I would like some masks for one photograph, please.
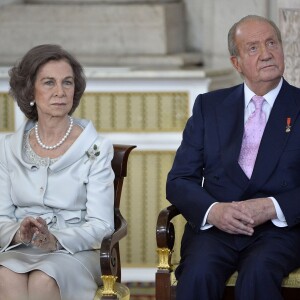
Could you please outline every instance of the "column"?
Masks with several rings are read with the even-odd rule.
[[[296,86],[300,87],[300,2],[296,0],[278,0],[279,24],[282,35],[283,45],[284,50],[285,54],[285,71],[284,76],[287,81],[292,84]]]

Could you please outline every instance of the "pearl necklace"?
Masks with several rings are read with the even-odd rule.
[[[38,131],[38,122],[36,122],[35,127],[35,136],[38,143],[43,149],[49,150],[53,150],[57,148],[63,144],[70,134],[73,127],[73,118],[69,116],[70,124],[68,129],[66,133],[60,141],[56,144],[52,146],[48,146],[42,143],[42,142],[39,136]]]

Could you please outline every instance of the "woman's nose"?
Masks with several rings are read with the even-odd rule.
[[[61,97],[65,95],[65,93],[63,85],[59,84],[57,84],[56,87],[55,95],[59,97]]]

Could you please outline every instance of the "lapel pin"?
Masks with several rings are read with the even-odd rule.
[[[291,130],[291,119],[289,116],[287,119],[286,130],[286,131],[288,134]]]

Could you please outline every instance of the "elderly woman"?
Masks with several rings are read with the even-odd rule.
[[[114,225],[113,216],[113,184],[114,176],[111,166],[113,151],[112,143],[99,135],[90,121],[72,118],[72,114],[78,106],[86,85],[82,67],[74,57],[57,45],[40,45],[30,50],[17,65],[10,70],[10,92],[27,118],[23,125],[15,133],[4,136],[0,140],[0,299],[11,300],[33,299],[92,300],[100,277],[99,250],[103,237],[113,232]]]

